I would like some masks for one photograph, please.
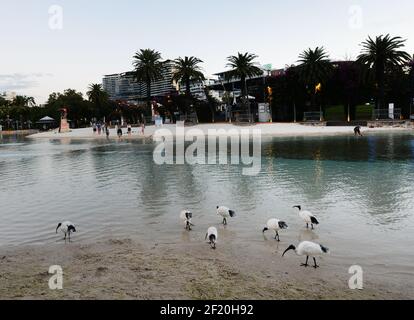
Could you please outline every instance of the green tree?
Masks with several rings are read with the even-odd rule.
[[[385,91],[386,76],[395,68],[399,69],[409,61],[411,57],[407,52],[400,50],[405,44],[405,40],[400,37],[391,37],[390,34],[377,36],[374,40],[370,37],[361,44],[363,48],[361,53],[358,58],[358,61],[366,65],[371,69],[373,69],[376,83],[377,93],[377,103],[376,101],[377,108],[385,108]]]
[[[247,79],[252,77],[259,76],[263,75],[263,71],[254,60],[258,58],[258,56],[254,54],[248,53],[238,53],[238,56],[231,56],[227,58],[228,62],[227,67],[232,69],[227,73],[228,77],[240,78],[242,91],[243,96],[247,96],[248,92]]]
[[[311,107],[315,107],[315,102],[317,94],[321,92],[321,87],[318,85],[324,85],[328,80],[331,74],[332,70],[332,64],[327,53],[323,47],[317,47],[313,50],[310,48],[302,53],[299,57],[299,63],[298,68],[300,79],[304,83],[307,90],[311,97]]]
[[[35,100],[33,97],[17,95],[13,100],[11,104],[12,106],[31,107],[35,106],[36,105]]]
[[[413,58],[409,61],[408,66],[409,87],[410,89],[410,115],[412,115],[414,104],[414,56],[413,54]]]
[[[102,84],[90,84],[88,88],[87,95],[90,102],[95,106],[95,110],[97,117],[97,118],[101,118],[104,114],[105,117],[107,114],[107,107],[109,103],[109,97],[107,93],[103,90],[103,88]]]
[[[254,54],[248,53],[241,54],[243,53],[238,53],[237,56],[231,56],[227,58],[228,62],[227,67],[232,69],[227,73],[227,77],[232,78],[239,78],[241,81],[242,94],[245,98],[245,103],[247,103],[249,117],[251,114],[250,104],[248,100],[248,92],[247,79],[250,78],[263,75],[263,71],[254,60],[258,58],[258,56]]]
[[[151,84],[156,81],[163,79],[163,72],[165,68],[165,62],[163,61],[160,53],[154,50],[150,49],[142,49],[136,53],[133,58],[134,60],[133,64],[135,69],[134,72],[136,82],[141,82],[146,84],[147,94],[147,101],[148,113],[151,108],[151,100],[152,96],[151,89]]]
[[[204,62],[196,57],[189,57],[185,56],[187,57],[181,58],[181,57],[173,61],[173,69],[174,67],[173,76],[173,80],[184,84],[186,89],[186,95],[189,99],[191,96],[191,84],[194,83],[204,81],[205,77],[199,64]]]

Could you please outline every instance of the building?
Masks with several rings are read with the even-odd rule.
[[[12,101],[17,97],[17,93],[15,92],[5,92],[1,94],[0,93],[0,97],[1,97],[6,100],[8,101]]]
[[[216,83],[216,80],[208,79],[204,81],[200,81],[191,83],[190,89],[191,95],[195,98],[199,100],[205,101],[207,99],[205,90]],[[181,94],[185,94],[186,92],[186,86],[181,84],[180,83],[179,93]]]
[[[135,81],[134,74],[132,71],[123,73],[106,75],[103,79],[103,88],[108,94],[111,100],[122,100],[136,102],[142,102],[146,100],[147,96],[147,87],[145,83]],[[151,94],[155,99],[178,93],[179,89],[177,84],[172,80],[173,76],[173,67],[172,62],[168,61],[166,63],[166,67],[163,74],[163,78],[152,83],[151,86]]]

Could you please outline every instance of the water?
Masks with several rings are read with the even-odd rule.
[[[202,241],[207,227],[221,223],[215,212],[216,205],[225,205],[235,209],[239,216],[230,222],[231,226],[224,234],[224,241],[238,241],[254,249],[264,245],[261,231],[268,218],[277,217],[286,221],[291,229],[281,235],[283,244],[296,243],[304,239],[322,242],[333,250],[332,260],[339,265],[361,264],[369,268],[382,267],[382,274],[413,275],[414,259],[414,135],[406,133],[374,135],[357,139],[353,137],[295,138],[272,139],[263,142],[262,173],[254,177],[241,176],[242,168],[237,166],[157,166],[152,159],[154,144],[142,142],[119,142],[60,140],[39,141],[11,138],[0,140],[0,246],[45,245],[61,240],[54,232],[58,222],[69,220],[77,224],[76,242],[91,243],[110,238],[131,238],[150,243],[160,242],[180,245],[184,241]],[[316,232],[306,231],[293,208],[294,205],[301,205],[315,213],[322,223]],[[186,235],[178,221],[179,211],[189,208],[194,212],[196,229],[191,235]]]

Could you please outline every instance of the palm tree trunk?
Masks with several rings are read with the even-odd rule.
[[[187,78],[185,81],[186,87],[186,95],[188,99],[191,97],[191,84],[190,79]]]
[[[385,74],[384,76],[385,71],[383,67],[379,67],[377,71],[378,92],[378,98],[377,109],[385,109]]]
[[[293,104],[294,110],[294,123],[297,123],[297,114],[296,103],[295,100]]]
[[[148,81],[147,84],[147,105],[148,111],[152,116],[151,101],[151,81]]]
[[[251,122],[252,118],[250,103],[249,101],[248,94],[247,80],[246,77],[242,77],[241,79],[242,83],[242,94],[245,98],[245,100],[247,104],[248,114],[249,118],[249,122]]]

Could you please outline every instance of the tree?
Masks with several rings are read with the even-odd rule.
[[[254,54],[246,53],[243,54],[239,52],[237,56],[231,56],[227,58],[228,62],[227,67],[232,69],[227,73],[228,77],[232,77],[239,78],[241,81],[242,92],[243,96],[247,96],[248,94],[247,79],[252,77],[259,76],[263,75],[263,70],[259,67],[257,62],[253,62],[258,56]]]
[[[410,90],[410,115],[412,115],[413,108],[412,110],[412,108],[414,104],[414,54],[413,57],[410,61],[409,60],[408,67],[409,86]]]
[[[339,95],[344,106],[345,113],[347,116],[347,121],[349,122],[356,117],[356,106],[359,101],[360,95],[361,97],[361,92],[364,88],[363,84],[362,75],[364,67],[360,63],[353,61],[344,61],[339,63],[336,72],[335,79],[338,85],[336,90],[332,93],[338,95]]]
[[[301,81],[304,83],[307,89],[311,96],[311,106],[314,107],[315,103],[316,96],[321,90],[320,85],[324,85],[330,77],[332,70],[332,64],[327,53],[323,47],[317,47],[313,50],[310,48],[302,53],[299,57],[299,61],[298,69]]]
[[[186,95],[189,99],[191,96],[191,83],[204,81],[205,77],[199,64],[204,62],[196,57],[187,57],[187,56],[183,59],[181,57],[173,61],[173,80],[178,82],[182,82],[185,86],[186,90]]]
[[[96,113],[96,114],[99,119],[102,115],[106,115],[106,110],[105,110],[108,105],[109,99],[108,95],[103,89],[103,88],[102,84],[90,84],[88,88],[87,94],[89,101],[95,105]]]
[[[408,62],[412,58],[407,52],[399,50],[404,47],[405,40],[400,37],[392,37],[388,34],[385,36],[381,35],[376,37],[375,40],[370,37],[361,44],[363,48],[361,53],[358,58],[358,61],[366,65],[371,69],[373,69],[377,88],[377,103],[376,101],[377,108],[385,108],[385,89],[386,75],[391,72],[391,69],[400,68]]]
[[[156,81],[163,79],[163,73],[165,66],[165,62],[162,61],[161,53],[151,49],[142,49],[133,56],[134,60],[133,64],[135,69],[134,72],[136,81],[145,83],[147,88],[147,102],[148,112],[151,108],[151,84]]]
[[[49,97],[49,99],[46,105],[46,110],[49,116],[56,119],[60,119],[60,109],[66,107],[68,108],[68,119],[70,119],[75,127],[79,127],[81,126],[88,125],[89,123],[96,115],[94,108],[94,106],[91,102],[84,100],[82,93],[78,92],[73,89],[68,89],[61,93],[52,93]]]
[[[227,74],[228,77],[240,78],[241,82],[242,94],[246,98],[246,102],[248,105],[248,110],[249,116],[251,115],[250,104],[248,101],[248,92],[247,79],[250,78],[263,75],[263,71],[254,60],[258,58],[258,56],[254,54],[248,53],[238,53],[238,56],[231,56],[227,58],[228,62],[227,67],[232,68]]]
[[[11,104],[12,106],[31,107],[35,106],[36,105],[34,97],[22,96],[19,95],[14,98]]]

